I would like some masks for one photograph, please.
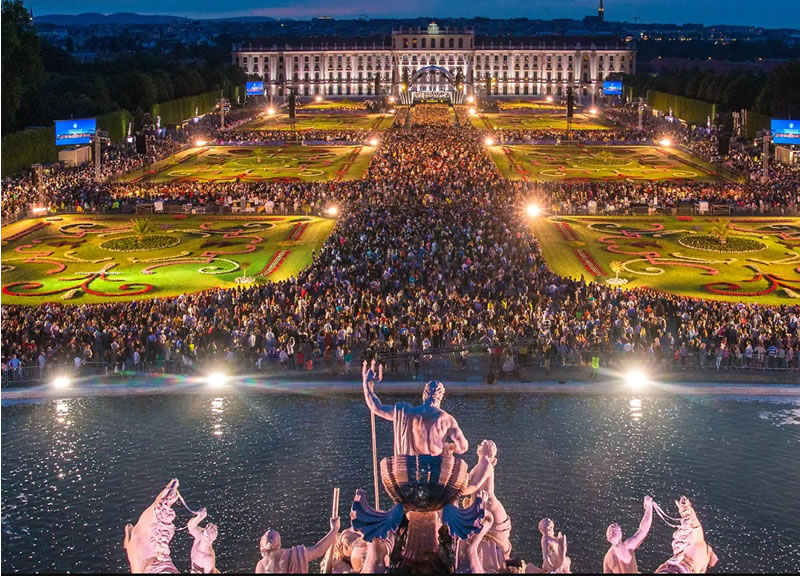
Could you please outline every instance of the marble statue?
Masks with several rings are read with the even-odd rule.
[[[494,526],[494,518],[491,512],[486,511],[482,522],[481,530],[476,534],[471,535],[466,542],[466,554],[468,562],[469,573],[473,574],[496,573],[500,570],[495,568],[496,559],[490,559],[487,566],[486,557],[481,552],[484,539]]]
[[[718,558],[711,547],[706,543],[703,528],[699,521],[691,503],[687,497],[683,496],[676,504],[680,513],[680,524],[673,536],[673,556],[657,568],[655,573],[659,574],[672,573],[706,573],[709,567],[713,567],[718,563]]]
[[[362,545],[365,551],[366,547],[360,534],[351,528],[347,528],[337,535],[331,560],[331,565],[330,570],[324,563],[321,568],[321,573],[343,573],[360,572],[360,568],[354,571],[353,564],[353,553],[359,550],[355,556],[359,556]]]
[[[555,534],[553,521],[547,518],[543,518],[539,523],[539,530],[542,535],[541,541],[542,555],[542,567],[540,568],[532,564],[526,565],[526,573],[558,573],[565,574],[570,573],[571,561],[567,554],[567,537],[561,533]]]
[[[217,529],[216,525],[212,523],[208,523],[203,529],[198,526],[207,517],[207,512],[205,508],[201,508],[198,512],[196,516],[189,520],[187,527],[189,533],[194,539],[191,551],[191,573],[201,573],[206,574],[215,573],[219,573],[215,565],[216,559],[213,544],[217,537]]]
[[[179,573],[171,559],[169,545],[175,533],[175,527],[173,523],[176,515],[171,506],[179,499],[178,487],[180,482],[174,478],[161,492],[154,501],[140,516],[136,525],[127,524],[125,528],[124,545],[130,565],[132,573]]]
[[[426,384],[422,396],[423,403],[419,406],[414,407],[404,402],[399,402],[394,405],[383,404],[374,391],[375,367],[373,362],[369,368],[365,360],[362,371],[364,396],[367,404],[373,414],[394,423],[394,455],[424,455],[439,456],[443,454],[462,454],[468,450],[468,443],[455,418],[440,408],[445,391],[444,385],[437,381],[431,381]]]
[[[497,446],[493,441],[483,440],[477,448],[478,462],[469,474],[469,485],[462,491],[462,495],[470,495],[478,491],[482,491],[484,498],[484,510],[493,516],[493,525],[483,542],[483,548],[484,566],[489,570],[499,571],[505,569],[505,560],[510,558],[512,546],[510,541],[511,527],[511,520],[502,504],[497,498],[495,492],[495,469],[497,462]]]
[[[323,556],[334,543],[336,539],[340,524],[340,519],[336,517],[330,519],[330,531],[319,541],[311,547],[295,546],[288,549],[281,548],[281,538],[279,532],[275,530],[267,530],[261,538],[260,543],[260,550],[262,558],[258,563],[255,570],[256,573],[309,573],[309,563]]]
[[[415,407],[403,401],[391,406],[383,404],[374,391],[375,365],[374,361],[369,365],[365,361],[362,368],[363,394],[371,413],[394,423],[394,457],[382,459],[380,464],[382,484],[396,505],[388,511],[376,510],[369,505],[363,491],[357,491],[351,514],[354,529],[360,532],[368,544],[376,538],[386,538],[397,532],[404,518],[408,520],[402,552],[403,564],[398,568],[402,571],[416,571],[434,565],[433,570],[447,570],[450,558],[440,553],[439,530],[442,525],[447,525],[451,537],[463,539],[480,530],[480,521],[484,513],[482,500],[478,498],[468,508],[458,508],[456,504],[469,479],[467,463],[454,455],[464,453],[468,448],[468,443],[455,418],[440,408],[445,391],[443,384],[436,381],[427,382],[422,393],[423,404]]]
[[[605,556],[603,564],[603,572],[607,574],[639,573],[635,556],[635,552],[645,539],[652,525],[653,509],[653,499],[647,495],[644,499],[644,513],[638,529],[631,537],[623,541],[621,527],[615,523],[610,525],[607,530],[606,536],[611,546]]]

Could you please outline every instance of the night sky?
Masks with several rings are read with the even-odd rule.
[[[341,19],[352,17],[460,17],[483,16],[497,18],[527,17],[533,19],[572,18],[580,19],[586,15],[595,13],[599,0],[460,0],[389,0],[368,2],[352,0],[240,0],[230,3],[212,0],[100,0],[25,0],[25,5],[33,10],[35,15],[58,14],[133,12],[144,14],[168,14],[200,18],[213,18],[249,15],[304,19],[319,16],[331,16]],[[641,22],[686,23],[751,25],[776,28],[800,28],[800,0],[605,0],[606,18],[613,21],[633,21],[636,17]]]

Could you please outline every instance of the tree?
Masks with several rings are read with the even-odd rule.
[[[32,23],[32,16],[20,0],[2,2],[2,44],[1,48],[2,86],[0,97],[2,109],[2,125],[3,133],[10,132],[19,127],[17,115],[24,101],[30,97],[34,97],[43,80],[43,68],[40,53],[39,39]]]
[[[155,228],[152,221],[148,218],[142,218],[140,219],[136,219],[132,228],[132,230],[137,236],[140,242],[143,240],[145,236],[153,234],[155,232]]]
[[[769,75],[762,90],[757,99],[756,106],[759,112],[778,118],[798,118],[800,114],[800,60],[784,63],[772,71]]]
[[[720,218],[711,226],[710,235],[716,239],[722,246],[726,245],[728,237],[732,234],[733,230],[729,219]]]
[[[617,260],[613,260],[615,261],[610,262],[610,267],[611,271],[615,273],[615,278],[617,279],[619,278],[619,274],[623,269],[623,263]]]

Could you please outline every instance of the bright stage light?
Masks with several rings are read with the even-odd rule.
[[[61,376],[63,377],[58,377],[53,380],[51,384],[55,388],[62,389],[70,387],[70,379],[67,377]]]
[[[392,109],[388,110],[389,115],[390,114],[394,114],[395,113],[395,109]]]
[[[486,137],[484,141],[484,143],[488,146],[492,146],[495,144],[495,140],[491,137]]]
[[[326,213],[330,216],[334,216],[338,215],[338,207],[334,206],[331,206],[326,209]]]
[[[667,138],[664,138],[659,141],[659,144],[664,147],[669,147],[673,144],[672,143],[671,139]]]
[[[317,95],[316,97],[315,95],[315,101],[317,102],[321,102],[323,99],[321,95]]]
[[[630,387],[639,389],[644,387],[648,382],[648,378],[646,374],[640,370],[630,370],[626,375],[626,382]]]
[[[527,212],[528,216],[534,218],[538,217],[541,213],[541,210],[538,205],[532,203],[527,206]]]
[[[198,139],[195,143],[196,146],[199,147],[205,146],[207,143],[207,141],[206,140]]]
[[[553,97],[551,96],[547,96],[546,99],[547,102],[553,102]]]
[[[377,138],[373,138],[369,140],[370,147],[371,146],[376,147],[378,144],[379,143]]]
[[[469,103],[473,103],[475,100],[474,96],[470,95],[468,97],[467,95],[466,101]]]
[[[37,206],[32,208],[32,212],[36,214],[40,213],[45,212],[48,210],[47,207],[46,207]]]
[[[592,109],[591,107],[590,111],[589,111],[591,115],[597,115],[598,113],[598,109],[594,107]]]
[[[208,386],[214,388],[220,388],[225,386],[227,381],[227,376],[222,373],[217,372],[209,375],[206,379]]]
[[[267,109],[267,114],[270,115],[274,115],[276,112],[274,108],[272,107],[271,107]]]
[[[476,109],[474,108],[470,108],[469,110],[469,114],[471,115],[475,115],[476,113]]]
[[[390,103],[394,103],[396,100],[397,99],[393,96],[389,96],[388,100]]]

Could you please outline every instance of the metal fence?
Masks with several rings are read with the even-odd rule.
[[[387,377],[418,379],[480,380],[507,377],[512,378],[540,377],[564,369],[585,369],[589,374],[593,357],[597,357],[600,369],[623,371],[635,366],[651,374],[685,372],[732,372],[756,374],[800,372],[800,351],[792,356],[725,353],[672,353],[656,358],[645,353],[585,349],[581,350],[553,349],[549,352],[533,351],[525,346],[485,348],[482,344],[467,347],[413,352],[382,352],[377,354]],[[88,362],[62,364],[56,363],[40,366],[22,366],[14,370],[3,364],[2,387],[28,386],[48,382],[60,377],[75,379],[104,379],[108,380],[162,376],[204,377],[213,371],[232,376],[244,376],[256,378],[301,378],[307,376],[360,380],[362,354],[354,356],[351,364],[330,355],[314,354],[309,360],[296,353],[281,363],[275,357],[247,358],[235,355],[198,362],[184,358],[155,362],[150,361]]]

